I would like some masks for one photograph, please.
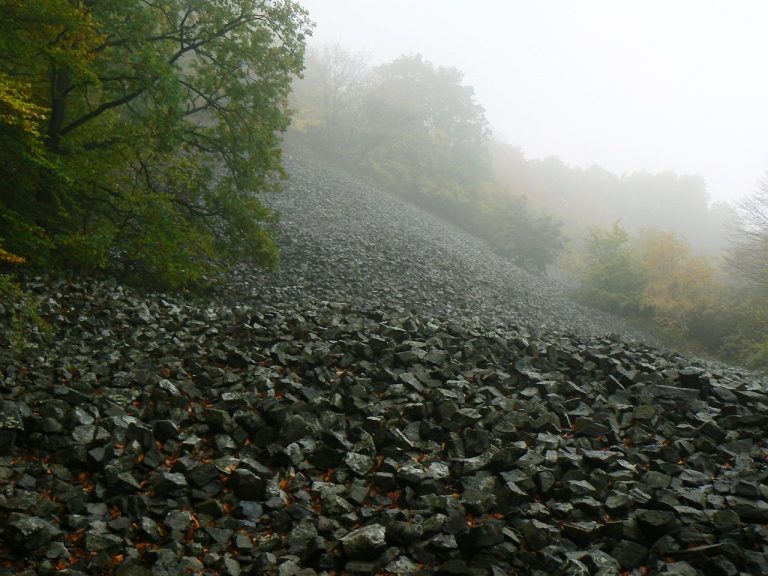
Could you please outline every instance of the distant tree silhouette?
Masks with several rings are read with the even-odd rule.
[[[768,181],[764,181],[755,193],[739,203],[737,227],[734,234],[732,247],[727,256],[728,265],[747,282],[768,293]]]

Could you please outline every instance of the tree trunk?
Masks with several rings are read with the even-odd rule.
[[[67,98],[70,88],[70,77],[68,67],[53,64],[51,68],[51,111],[48,128],[46,143],[47,148],[54,152],[58,152],[59,148],[61,132],[64,122],[66,111]]]

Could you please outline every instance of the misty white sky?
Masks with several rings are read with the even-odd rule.
[[[697,173],[704,177],[714,200],[733,199],[753,191],[768,168],[768,76],[765,65],[768,54],[768,0],[474,0],[299,0],[317,23],[313,43],[338,42],[351,49],[370,51],[372,65],[391,60],[402,54],[420,53],[436,64],[453,66],[465,72],[466,83],[473,86],[497,137],[520,147],[530,159],[556,155],[567,163],[580,166],[599,165],[617,173],[646,169],[653,172],[670,169],[680,174]]]

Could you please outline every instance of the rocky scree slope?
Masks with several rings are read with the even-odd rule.
[[[616,317],[578,305],[564,296],[563,291],[552,283],[531,274],[491,252],[487,244],[461,229],[399,198],[369,187],[344,174],[312,165],[292,162],[290,166],[291,178],[284,192],[266,198],[267,202],[281,213],[280,232],[281,266],[277,274],[255,275],[249,268],[240,272],[231,290],[239,300],[249,293],[259,298],[298,301],[312,299],[400,307],[445,318],[478,318],[494,323],[520,324],[537,328],[565,329],[591,335],[615,333],[648,341],[648,337]]]
[[[338,304],[200,305],[168,297],[147,297],[110,283],[31,282],[29,288],[39,293],[56,334],[17,359],[0,352],[0,574],[71,574],[166,575],[189,574],[455,574],[478,575],[525,574],[611,575],[628,574],[728,575],[768,573],[768,443],[768,394],[765,379],[735,370],[706,368],[648,346],[607,338],[581,338],[546,332],[539,335],[482,323],[448,321],[391,309]]]
[[[474,249],[470,239],[456,234],[456,245],[442,242],[404,261],[399,248],[385,258],[387,235],[402,236],[387,225],[345,220],[318,199],[289,195],[278,201],[325,205],[316,226],[337,239],[324,244],[322,232],[291,235],[290,213],[285,215],[286,272],[276,280],[240,271],[238,281],[208,303],[138,293],[111,282],[29,280],[55,333],[49,341],[36,340],[20,358],[0,347],[0,576],[43,574],[149,576],[196,574],[309,576],[338,574],[569,575],[667,574],[712,576],[768,573],[768,383],[763,375],[691,361],[648,345],[595,334],[611,326],[544,290],[514,312],[504,311],[501,286],[488,299],[446,258],[444,275],[428,263],[431,253]],[[539,328],[556,319],[545,310],[548,302],[585,320],[581,334]],[[536,283],[513,268],[488,270],[464,260],[471,274],[518,278],[518,287]],[[412,286],[420,277],[434,278],[439,297]],[[355,253],[347,237],[382,239]],[[357,258],[367,278],[356,285],[348,269]],[[331,270],[336,242],[350,259]],[[395,199],[380,198],[382,213],[399,214]],[[385,268],[405,278],[387,291]],[[445,225],[419,214],[429,231]],[[326,174],[329,195],[342,183]],[[521,328],[528,312],[538,329]],[[344,206],[356,204],[349,187]],[[298,254],[315,255],[302,264]]]

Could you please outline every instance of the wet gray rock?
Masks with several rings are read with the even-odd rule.
[[[56,334],[27,358],[13,358],[0,346],[1,410],[12,416],[15,445],[0,457],[0,552],[11,573],[53,573],[54,564],[66,560],[71,574],[175,574],[179,569],[234,574],[410,573],[415,565],[424,574],[616,574],[623,570],[663,573],[768,573],[768,450],[765,433],[768,398],[765,376],[690,359],[627,337],[622,324],[569,303],[555,289],[489,256],[459,233],[436,244],[427,240],[446,231],[439,222],[402,213],[402,205],[333,175],[311,170],[298,174],[318,189],[274,199],[295,204],[283,221],[284,268],[273,275],[241,268],[203,300],[137,292],[110,281],[27,279],[28,288],[39,295]],[[382,205],[373,222],[361,208],[370,202]],[[302,218],[325,224],[307,229]]]
[[[680,528],[676,515],[671,512],[659,510],[639,510],[635,517],[640,527],[652,537],[656,537],[673,532]]]
[[[50,522],[36,517],[14,512],[9,515],[6,522],[4,531],[7,536],[13,545],[25,551],[33,551],[47,544],[62,534],[61,530]]]
[[[175,493],[179,493],[185,490],[188,486],[187,481],[183,474],[168,472],[163,472],[154,479],[154,492],[156,496],[163,497]]]
[[[385,527],[380,524],[373,524],[351,531],[340,539],[344,552],[349,558],[356,559],[360,559],[376,557],[385,549],[386,545],[385,537],[386,533]]]
[[[241,469],[236,469],[230,477],[229,484],[234,493],[240,498],[244,500],[255,501],[261,500],[265,494],[265,484],[264,480],[249,470]]]
[[[631,570],[640,566],[646,563],[648,555],[648,549],[640,544],[630,540],[621,540],[611,550],[610,554],[620,565],[624,570]]]

